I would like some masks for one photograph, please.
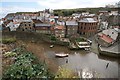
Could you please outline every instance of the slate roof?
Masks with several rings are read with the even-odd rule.
[[[113,41],[113,39],[104,34],[101,34],[100,37],[101,39],[108,43],[114,42]]]
[[[73,25],[77,26],[79,24],[75,21],[66,21],[66,25]]]
[[[41,23],[37,23],[36,22],[35,27],[39,27],[43,26],[46,27],[50,27],[50,24]]]
[[[43,23],[41,20],[33,19],[31,20],[35,23]]]
[[[55,29],[58,29],[61,30],[66,28],[63,26],[55,26],[54,30]]]
[[[98,22],[93,18],[84,18],[79,21],[80,22],[85,22],[89,23]]]

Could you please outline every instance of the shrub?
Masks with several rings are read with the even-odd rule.
[[[17,56],[17,53],[13,52],[6,52],[2,55],[5,57],[12,57]]]
[[[59,69],[55,77],[56,78],[77,78],[77,75],[76,77],[72,70],[69,69],[64,67],[59,67]]]
[[[2,43],[7,44],[16,42],[16,38],[3,38],[2,41]]]
[[[78,42],[82,42],[86,40],[83,38],[77,38],[76,41]]]
[[[9,80],[7,79],[12,80],[21,79],[25,80],[33,78],[51,78],[52,76],[49,72],[49,70],[47,68],[45,63],[39,62],[38,61],[36,57],[30,52],[27,51],[23,51],[25,52],[21,52],[23,53],[17,57],[16,58],[15,63],[10,66],[11,67],[7,69],[3,76],[3,80]]]

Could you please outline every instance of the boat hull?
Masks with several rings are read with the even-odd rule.
[[[55,57],[63,58],[64,57],[68,57],[68,54],[55,54]]]

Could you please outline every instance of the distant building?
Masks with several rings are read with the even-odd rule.
[[[102,21],[101,23],[100,21],[99,29],[102,30],[108,29],[108,22],[106,21]]]
[[[54,29],[54,33],[56,37],[62,37],[60,38],[65,37],[65,26],[55,26]]]
[[[76,34],[77,34],[78,27],[78,23],[75,21],[67,21],[65,22],[66,30],[65,36],[66,34],[66,36],[70,36]]]
[[[0,26],[0,31],[5,32],[11,31],[10,30],[10,28],[9,27],[5,27],[5,25],[3,24],[1,25]]]
[[[50,31],[51,25],[47,23],[46,23],[35,23],[35,31],[38,33],[50,34],[52,32]]]
[[[85,37],[89,37],[95,35],[93,34],[97,33],[98,25],[98,21],[93,18],[85,18],[81,19],[78,23],[78,33],[83,36]]]
[[[23,20],[20,24],[20,25],[17,29],[16,31],[24,31],[31,32],[35,31],[35,27],[34,29],[32,20]]]
[[[118,35],[118,32],[114,29],[106,29],[108,30],[103,30],[102,33],[108,36],[114,40],[116,40]]]
[[[17,31],[15,30],[19,27],[20,23],[18,22],[10,22],[9,25],[8,23],[6,27],[9,27],[10,29],[10,31]]]
[[[107,15],[110,13],[107,11],[100,11],[99,10],[98,15],[103,15],[101,14]]]
[[[103,32],[98,33],[98,43],[102,46],[103,46],[107,47],[111,45],[118,40],[120,39],[118,39],[120,36],[119,35],[120,31],[119,33],[120,30],[117,28],[113,28],[115,29],[109,29],[101,31]]]

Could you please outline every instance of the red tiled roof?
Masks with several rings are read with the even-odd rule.
[[[100,36],[101,39],[108,43],[114,42],[113,41],[113,39],[108,36],[104,34],[101,35],[103,36]]]
[[[112,28],[120,28],[120,26],[112,26]]]
[[[63,26],[55,26],[54,30],[55,29],[65,29],[65,27]]]
[[[55,22],[51,21],[50,23],[51,25],[55,24]]]
[[[31,20],[35,23],[43,23],[41,20],[33,19]]]
[[[54,16],[50,16],[50,18],[54,18]]]

